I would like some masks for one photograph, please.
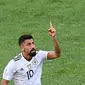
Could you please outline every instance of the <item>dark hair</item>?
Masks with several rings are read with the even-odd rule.
[[[20,36],[20,37],[18,41],[19,47],[25,40],[29,39],[33,39],[32,35],[24,35]]]

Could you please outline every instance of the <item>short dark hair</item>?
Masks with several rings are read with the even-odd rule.
[[[25,35],[20,36],[18,41],[19,47],[25,40],[29,39],[33,39],[32,35],[28,34],[30,35],[25,34]]]

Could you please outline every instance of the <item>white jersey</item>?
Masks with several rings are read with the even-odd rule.
[[[9,62],[7,66],[5,68],[3,75],[3,79],[9,80],[13,80],[14,81],[14,85],[41,85],[41,81],[42,67],[43,61],[47,59],[47,56],[48,52],[46,51],[41,51],[40,49],[39,53],[38,51],[35,57],[33,57],[31,61],[27,61],[23,56],[22,53],[21,53]]]

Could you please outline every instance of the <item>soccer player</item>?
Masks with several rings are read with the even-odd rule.
[[[53,47],[54,45],[54,50],[52,51],[44,51],[42,50],[36,51],[36,48],[33,37],[31,36],[33,35],[24,35],[20,36],[18,43],[19,41],[19,45],[21,49],[21,53],[19,54],[10,61],[5,68],[3,74],[3,78],[1,82],[1,85],[8,85],[9,81],[12,80],[14,81],[14,85],[41,85],[41,79],[42,69],[42,65],[44,60],[54,59],[60,57],[61,53],[61,49],[60,48],[57,40],[56,39],[56,31],[54,27],[52,25],[50,21],[50,29],[49,27],[48,33],[51,37],[54,44]]]

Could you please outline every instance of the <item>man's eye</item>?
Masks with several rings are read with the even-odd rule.
[[[34,44],[34,42],[31,43]]]
[[[29,45],[31,45],[31,43],[26,44]]]

